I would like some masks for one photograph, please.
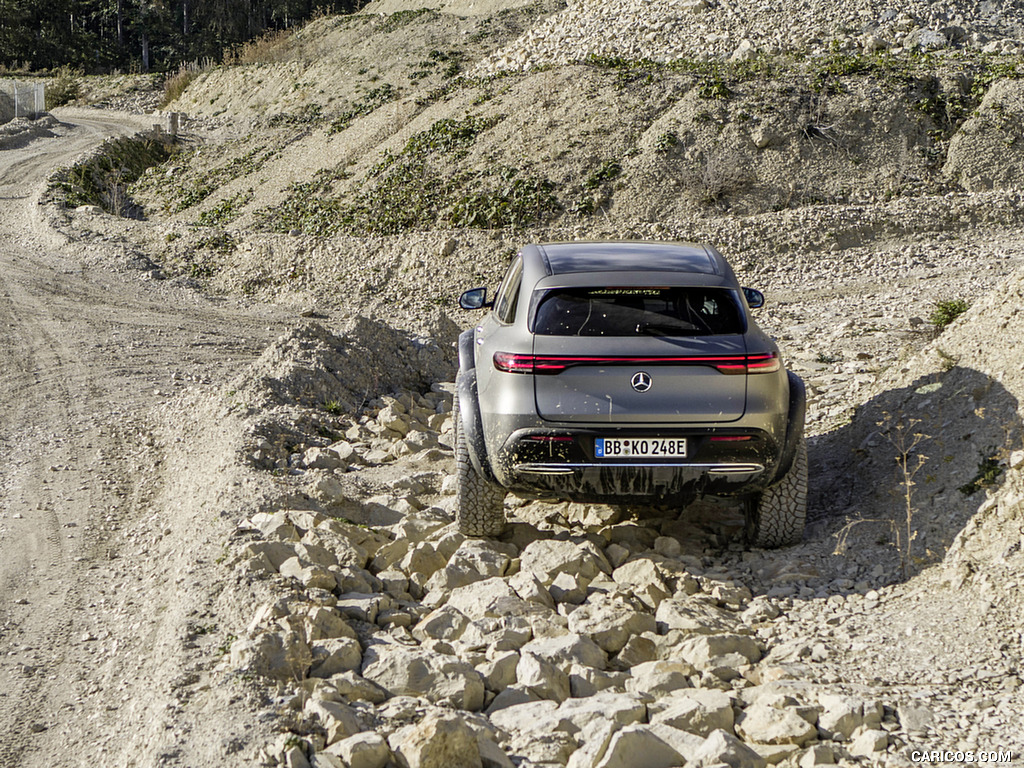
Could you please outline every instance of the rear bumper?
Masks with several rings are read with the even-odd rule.
[[[753,430],[690,429],[686,430],[658,429],[658,436],[685,437],[689,444],[688,458],[681,460],[609,460],[597,458],[594,453],[594,437],[648,435],[652,430],[546,430],[529,429],[518,431],[510,437],[492,466],[501,485],[523,497],[556,498],[589,503],[656,504],[686,504],[702,494],[731,495],[762,490],[772,478],[781,447],[764,432]],[[715,442],[712,437],[748,437],[742,442]]]
[[[755,485],[765,472],[762,464],[667,465],[663,464],[599,464],[549,464],[525,463],[514,467],[515,479],[510,489],[522,496],[538,498],[556,498],[585,503],[638,504],[668,504],[687,505],[701,494],[728,495],[744,492]]]

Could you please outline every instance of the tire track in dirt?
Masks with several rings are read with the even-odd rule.
[[[37,202],[50,172],[96,146],[105,136],[130,133],[144,126],[140,118],[81,110],[62,113],[58,137],[38,139],[23,148],[0,151],[0,278],[0,446],[5,459],[0,464],[0,766],[110,764],[113,750],[105,746],[126,726],[115,711],[137,681],[139,665],[170,665],[174,659],[131,655],[146,652],[146,642],[131,648],[132,628],[152,605],[144,598],[124,610],[113,610],[111,564],[124,544],[119,525],[151,512],[151,489],[160,485],[158,452],[136,437],[149,409],[161,402],[185,372],[205,375],[257,355],[282,313],[272,309],[254,311],[209,301],[187,290],[94,267],[108,255],[103,246],[70,244],[47,228]],[[178,601],[173,583],[151,600]]]

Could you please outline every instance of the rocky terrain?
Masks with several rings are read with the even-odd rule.
[[[188,114],[181,140],[130,132],[164,118],[111,112],[149,109],[158,96],[137,78],[89,86],[100,105],[6,127],[0,142],[0,185],[14,201],[0,223],[15,246],[3,263],[4,318],[10,333],[2,442],[14,458],[0,476],[3,593],[0,598],[0,762],[6,765],[210,766],[227,764],[325,768],[687,768],[992,762],[1023,765],[1024,501],[1022,270],[1020,12],[1012,3],[848,4],[448,2],[430,10],[379,0],[352,17],[318,19],[247,64],[202,71],[170,108]],[[510,530],[497,540],[467,539],[453,528],[452,406],[456,333],[476,320],[453,305],[461,289],[495,283],[522,242],[589,238],[710,240],[769,301],[758,317],[809,385],[810,522],[802,544],[778,551],[746,550],[736,506],[710,497],[683,511],[509,500]]]

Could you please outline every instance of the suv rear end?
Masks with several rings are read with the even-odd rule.
[[[460,337],[459,418],[465,459],[493,499],[509,491],[526,497],[623,504],[687,504],[702,494],[743,496],[753,507],[750,535],[756,544],[786,543],[797,535],[788,529],[783,540],[758,534],[763,499],[788,471],[802,447],[803,386],[782,368],[777,345],[751,321],[748,295],[758,304],[764,297],[740,287],[726,261],[710,246],[657,243],[553,243],[526,247],[514,259],[494,301],[493,310],[476,328]],[[466,533],[496,533],[504,519],[494,503],[482,512],[478,501],[460,502],[460,526]],[[464,295],[463,305],[484,304],[479,290]]]

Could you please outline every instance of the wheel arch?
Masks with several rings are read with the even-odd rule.
[[[459,426],[465,436],[466,445],[472,467],[483,477],[490,482],[498,484],[490,465],[487,454],[477,389],[477,374],[475,366],[473,343],[473,332],[469,330],[462,333],[459,338],[459,369],[456,379],[456,396],[459,400],[460,422]]]
[[[774,475],[773,482],[783,478],[789,471],[793,463],[800,440],[804,433],[806,414],[806,386],[804,382],[798,375],[791,371],[786,371],[789,383],[789,397],[786,436],[782,451]]]

